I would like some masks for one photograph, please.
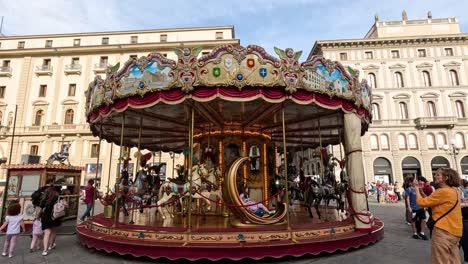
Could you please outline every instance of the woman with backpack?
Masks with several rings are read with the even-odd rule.
[[[41,210],[39,215],[42,223],[42,230],[44,231],[43,246],[43,250],[42,255],[47,256],[49,251],[56,247],[55,239],[56,240],[57,229],[61,224],[60,218],[54,216],[56,209],[56,204],[61,203],[65,206],[64,202],[59,200],[59,193],[55,188],[51,187],[46,190],[41,201],[40,206]]]

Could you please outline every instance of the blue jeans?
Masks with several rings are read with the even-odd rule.
[[[93,203],[89,203],[87,204],[86,205],[86,209],[83,215],[80,219],[82,220],[80,221],[84,221],[86,217],[90,217],[91,212],[93,205]]]
[[[462,249],[463,247],[464,255],[464,261],[467,262],[468,260],[468,220],[463,220],[463,230],[462,237],[460,242]]]

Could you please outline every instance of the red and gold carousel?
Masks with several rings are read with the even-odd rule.
[[[137,157],[140,168],[135,179],[129,179],[123,149],[121,147],[121,170],[117,178],[113,196],[110,193],[106,202],[113,205],[113,214],[98,214],[77,226],[79,241],[84,245],[109,252],[159,258],[196,260],[205,258],[210,260],[297,256],[355,248],[375,242],[383,237],[383,223],[368,211],[362,158],[361,139],[371,121],[371,91],[366,82],[359,82],[357,72],[343,67],[340,63],[316,56],[300,64],[298,60],[302,52],[274,48],[279,58],[269,55],[262,47],[251,45],[247,47],[224,45],[216,48],[209,54],[199,57],[201,49],[196,47],[182,47],[176,50],[178,61],[173,61],[157,53],[126,62],[120,70],[118,65],[108,69],[106,80],[98,77],[91,83],[87,92],[87,118],[94,135],[123,147],[137,147],[139,151]],[[291,156],[300,150],[313,149],[320,155],[320,180],[305,177],[300,173],[303,202],[290,200],[295,173],[290,171]],[[149,157],[143,154],[155,151],[171,151],[185,154],[185,163],[178,166],[178,178],[160,184],[157,177],[159,168],[148,163]],[[342,146],[343,152],[339,160],[330,156],[326,146]],[[334,159],[341,168],[341,181],[336,181],[331,168]],[[335,217],[339,211],[346,217]]]

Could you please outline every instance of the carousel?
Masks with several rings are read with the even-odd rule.
[[[216,48],[209,54],[200,57],[201,47],[181,47],[174,50],[179,58],[175,61],[155,53],[108,68],[106,79],[98,77],[88,86],[86,107],[87,119],[95,136],[120,146],[119,170],[115,185],[101,201],[107,206],[105,212],[94,216],[77,226],[78,239],[83,245],[108,252],[169,259],[208,260],[298,256],[358,248],[380,240],[383,236],[383,223],[368,211],[362,155],[361,140],[371,121],[371,90],[365,81],[359,82],[357,71],[316,55],[301,64],[298,60],[302,52],[275,48],[278,57],[270,55],[262,47],[222,45]],[[154,151],[184,153],[185,163],[177,165],[177,178],[159,181],[159,164],[149,162]],[[306,177],[303,164],[308,157],[318,160],[317,177]],[[136,159],[139,169],[135,178],[129,177],[128,162],[130,158]],[[130,157],[126,148],[139,148],[136,156]],[[332,155],[332,146],[339,149],[340,155]],[[314,153],[312,158],[303,153]]]

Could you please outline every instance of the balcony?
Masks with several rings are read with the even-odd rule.
[[[108,63],[97,63],[99,64],[95,64],[94,67],[93,71],[96,73],[105,73],[109,65]]]
[[[379,120],[372,120],[371,128],[372,127],[392,127],[413,126],[412,120],[410,119],[383,119]]]
[[[52,73],[53,67],[50,65],[39,65],[41,66],[36,66],[36,72],[35,70],[36,75],[52,75]]]
[[[73,74],[75,74],[80,75],[82,71],[81,72],[82,66],[79,64],[68,64],[70,65],[65,65],[65,71],[64,71],[66,75]]]
[[[415,119],[414,122],[417,128],[421,129],[433,127],[438,127],[453,128],[457,123],[457,117],[421,117]]]
[[[12,70],[11,67],[7,66],[2,66],[4,67],[0,67],[0,76],[6,77],[10,77],[13,75],[11,74]]]

